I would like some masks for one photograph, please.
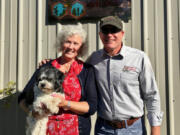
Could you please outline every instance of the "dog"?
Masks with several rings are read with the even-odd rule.
[[[34,100],[32,106],[30,106],[30,113],[27,118],[27,122],[26,135],[46,135],[47,124],[48,120],[48,116],[52,115],[53,114],[57,114],[59,110],[58,104],[59,105],[61,101],[60,98],[54,97],[53,98],[52,94],[60,94],[64,96],[63,88],[62,87],[62,83],[64,79],[64,74],[57,69],[50,65],[47,65],[40,68],[36,76],[36,82],[33,89],[34,93]],[[37,119],[33,117],[32,116],[32,111],[34,111],[38,113],[41,117],[42,118]],[[48,109],[48,114],[47,112]]]

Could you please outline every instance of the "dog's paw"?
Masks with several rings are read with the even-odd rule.
[[[52,101],[46,102],[47,109],[48,108],[49,109],[51,113],[56,113],[54,114],[58,113],[59,109],[59,105],[61,101],[59,98],[54,97],[50,100]]]
[[[34,111],[39,113],[39,115],[43,115],[46,114],[47,110],[46,103],[44,99],[45,98],[40,97],[39,96],[35,102],[33,102],[33,109]]]

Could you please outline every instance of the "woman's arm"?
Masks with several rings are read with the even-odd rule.
[[[61,104],[60,102],[59,107],[63,108],[65,110],[69,110],[78,114],[83,114],[88,112],[89,110],[89,106],[88,102],[84,101],[76,102],[78,101],[73,101],[65,100],[65,98],[64,97],[59,95],[60,94],[56,95],[54,94],[51,96],[57,97],[61,99]]]
[[[26,104],[24,99],[22,100],[21,100],[19,104],[21,109],[27,114],[27,115],[32,116],[37,119],[43,118],[46,114],[42,115],[39,115],[39,113],[34,111],[34,110],[29,109],[29,108]],[[43,108],[46,109],[46,112],[49,113],[47,109],[48,108]]]
[[[27,106],[26,107],[25,99],[24,99],[20,101],[19,104],[20,108],[25,112],[28,114],[30,110],[29,110]]]
[[[85,77],[83,85],[84,85],[84,92],[83,90],[84,94],[82,96],[82,100],[80,101],[85,101],[89,104],[89,108],[88,115],[92,115],[96,112],[97,108],[97,86],[96,82],[95,73],[93,66],[92,66],[88,64],[84,64],[84,67],[86,67],[86,77]]]
[[[81,84],[82,89],[82,93],[83,93],[81,98],[82,100],[78,102],[74,101],[72,101],[64,100],[66,99],[62,96],[54,94],[51,96],[58,97],[61,99],[61,104],[60,102],[59,107],[63,108],[65,110],[69,110],[78,114],[83,114],[88,113],[90,115],[94,114],[97,108],[97,93],[95,80],[93,67],[89,67],[88,69],[84,70],[80,76],[79,76]]]
[[[70,110],[78,114],[83,114],[88,112],[89,110],[89,104],[85,101],[76,102],[74,101],[67,101],[66,99],[65,104],[63,108],[66,110]]]

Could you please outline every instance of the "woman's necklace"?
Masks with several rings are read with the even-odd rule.
[[[66,73],[68,73],[70,69],[72,63],[67,63],[63,65],[64,67],[65,74]]]
[[[62,71],[64,73],[68,73],[74,60],[73,60],[69,62],[67,62],[61,58],[60,60],[61,68],[60,66],[60,71]]]

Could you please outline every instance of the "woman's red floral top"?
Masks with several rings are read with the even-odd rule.
[[[49,116],[49,119],[47,125],[47,130],[46,134],[49,135],[79,135],[78,124],[78,115],[70,111],[65,111],[62,109],[61,108],[59,112],[57,115]],[[77,77],[77,76],[81,71],[83,67],[83,62],[79,60],[75,60],[72,64],[70,69],[68,73],[65,74],[66,76],[64,80],[62,85],[65,95],[65,99],[68,100],[75,101],[79,101],[81,97],[81,88],[79,80]],[[52,62],[53,67],[60,68],[61,65],[59,63],[60,58],[56,59]]]

